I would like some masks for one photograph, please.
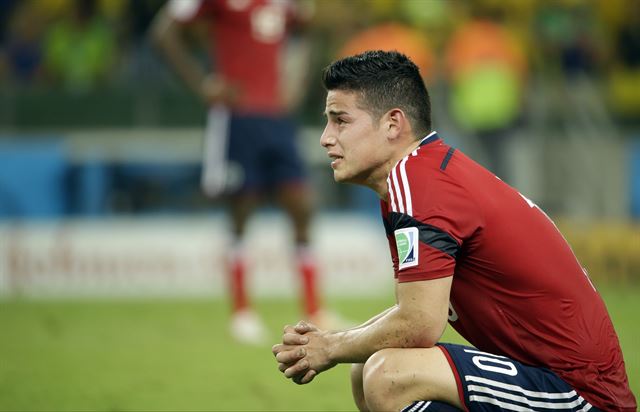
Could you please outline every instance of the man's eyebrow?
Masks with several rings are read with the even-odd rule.
[[[347,113],[346,111],[338,110],[331,110],[327,112],[326,111],[324,112],[323,113],[324,116],[333,116],[333,117],[342,115]]]

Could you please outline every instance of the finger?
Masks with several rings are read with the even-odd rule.
[[[294,330],[295,332],[299,334],[303,334],[313,330],[317,329],[315,326],[305,321],[300,321],[295,325]]]
[[[281,363],[291,364],[296,362],[306,356],[306,351],[303,347],[291,350],[287,350],[280,352],[276,355],[276,360]]]
[[[285,377],[290,378],[294,377],[295,376],[300,375],[304,376],[304,375],[309,367],[309,363],[306,359],[302,359],[302,360],[287,368],[284,372]]]
[[[278,368],[280,372],[283,372],[291,365],[283,363],[279,363],[278,366]]]
[[[272,352],[274,356],[278,354],[280,352],[284,350],[284,345],[282,344],[276,344],[272,346]]]
[[[302,378],[305,376],[301,375],[298,375],[291,378],[291,380],[295,383],[299,385],[302,385]]]
[[[314,370],[313,369],[309,369],[304,376],[300,379],[300,383],[298,384],[305,384],[309,383],[314,379],[317,374],[318,373]]]
[[[283,335],[283,339],[282,340],[284,345],[303,345],[308,343],[309,341],[308,337],[306,336],[301,335],[297,333],[287,333]]]
[[[299,385],[307,384],[308,383],[312,381],[313,379],[317,374],[318,373],[314,370],[309,370],[304,374],[297,375],[291,378],[293,382]]]
[[[291,325],[286,325],[283,329],[283,333],[295,333],[295,327]]]
[[[272,348],[272,354],[276,357],[279,353],[293,351],[298,351],[303,346],[299,345],[291,345],[279,344],[275,344]],[[292,356],[294,355],[289,355]],[[303,356],[305,355],[300,355]]]

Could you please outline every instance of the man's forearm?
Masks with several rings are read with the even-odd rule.
[[[328,353],[333,363],[364,363],[373,353],[385,348],[399,348],[430,347],[435,345],[443,330],[437,331],[426,330],[429,326],[416,320],[415,316],[408,316],[400,311],[399,306],[394,306],[360,326],[349,330],[329,333],[326,337],[328,344]]]
[[[310,382],[314,376],[327,370],[339,363],[365,363],[371,355],[385,348],[428,348],[434,346],[440,338],[447,324],[448,301],[452,280],[451,276],[432,280],[401,283],[396,284],[397,305],[379,314],[359,327],[341,331],[325,331],[301,321],[296,327],[286,327],[281,344],[274,345],[272,349],[281,370],[287,378],[299,379],[298,383],[302,384]]]
[[[206,74],[203,68],[191,55],[184,44],[177,23],[168,15],[166,10],[161,10],[153,24],[151,31],[151,36],[154,43],[162,52],[170,65],[178,75],[191,90],[198,95],[201,95],[201,90]]]
[[[349,329],[350,330],[360,329],[368,326],[372,324],[380,319],[385,316],[397,307],[397,305],[392,306],[386,309],[380,313],[374,316],[365,322],[359,325]]]

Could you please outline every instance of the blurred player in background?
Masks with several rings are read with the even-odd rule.
[[[281,371],[299,385],[312,381],[316,375],[340,363],[353,363],[351,380],[354,397],[359,410],[448,411],[455,410],[484,411],[512,410],[517,411],[636,411],[636,401],[629,387],[622,352],[605,304],[555,225],[535,204],[468,157],[445,143],[432,129],[430,99],[418,69],[407,57],[396,52],[374,51],[346,58],[330,65],[324,73],[327,124],[320,140],[330,157],[335,181],[366,185],[378,194],[395,273],[397,304],[358,327],[340,331],[326,331],[304,322],[286,328],[281,343],[272,347]],[[474,347],[439,342],[447,322]]]
[[[213,199],[222,196],[227,200],[232,223],[233,242],[228,261],[228,273],[232,305],[231,333],[240,342],[259,343],[265,340],[265,327],[252,309],[246,288],[247,257],[242,243],[248,219],[258,206],[263,195],[273,195],[291,219],[295,233],[297,269],[300,275],[302,300],[305,318],[324,323],[329,315],[321,310],[317,280],[317,267],[309,248],[309,228],[312,211],[310,189],[307,185],[303,162],[295,145],[296,129],[289,113],[298,101],[303,87],[300,80],[306,72],[304,65],[298,65],[296,70],[286,70],[292,66],[285,57],[295,57],[298,62],[305,60],[301,41],[294,43],[293,31],[300,29],[310,19],[313,3],[305,2],[258,0],[221,0],[217,1],[171,0],[158,14],[152,28],[152,37],[178,75],[209,107],[205,140],[202,185],[204,192]],[[185,26],[197,21],[206,23],[209,39],[208,49],[213,71],[207,72],[186,45]],[[298,45],[297,53],[286,53],[292,45]]]

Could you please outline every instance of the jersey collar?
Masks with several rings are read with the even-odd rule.
[[[420,147],[433,142],[439,139],[439,138],[436,131],[432,131],[432,132],[422,139],[419,145],[419,147]]]

